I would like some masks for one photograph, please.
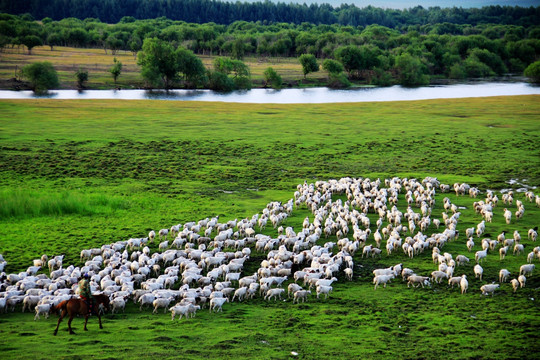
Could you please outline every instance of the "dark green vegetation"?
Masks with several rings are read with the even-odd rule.
[[[41,92],[46,91],[53,88],[56,88],[59,84],[58,76],[56,71],[50,62],[38,62],[30,64],[23,67],[21,71],[23,76],[30,82],[32,89],[36,92]]]
[[[459,7],[447,8],[433,7],[428,9],[418,6],[403,10],[385,9],[369,6],[362,8],[347,3],[334,7],[328,4],[295,4],[283,0],[278,3],[267,1],[172,0],[125,0],[121,1],[107,0],[56,0],[20,1],[0,0],[0,11],[15,14],[22,14],[26,17],[40,19],[44,18],[57,20],[69,17],[82,19],[95,18],[105,22],[134,22],[135,18],[140,19],[163,17],[190,22],[228,24],[238,21],[257,21],[273,23],[295,23],[338,24],[352,26],[364,26],[376,23],[390,27],[395,27],[438,22],[442,23],[473,24],[489,23],[506,24],[539,24],[538,7],[487,6],[480,8],[465,8]]]
[[[220,220],[242,218],[260,212],[269,201],[287,201],[301,182],[343,177],[438,176],[443,183],[467,182],[484,190],[510,187],[504,182],[517,177],[532,186],[540,186],[539,96],[515,97],[384,103],[317,105],[269,105],[142,101],[79,101],[41,100],[0,102],[0,164],[1,208],[9,210],[0,213],[0,252],[8,262],[6,272],[24,271],[40,254],[66,254],[65,263],[79,265],[79,250],[146,235],[151,230],[220,214]],[[422,275],[435,270],[429,252],[410,260],[399,250],[394,256],[365,260],[355,255],[355,277],[352,283],[341,277],[329,299],[292,306],[291,302],[266,303],[260,300],[225,305],[223,313],[216,314],[200,311],[194,319],[171,323],[169,314],[152,315],[130,305],[124,314],[105,316],[103,331],[98,330],[95,318],[90,321],[88,334],[83,332],[81,319],[73,320],[77,336],[68,336],[63,329],[55,339],[52,334],[57,319],[33,321],[33,314],[0,314],[0,347],[8,358],[69,358],[92,355],[97,358],[169,357],[196,358],[288,358],[293,350],[303,358],[409,358],[534,359],[537,349],[539,268],[528,280],[527,287],[513,294],[508,283],[492,298],[479,295],[482,283],[494,281],[500,268],[507,268],[516,276],[520,265],[526,263],[526,255],[512,256],[500,262],[496,253],[490,253],[484,264],[485,282],[473,279],[472,264],[457,268],[456,274],[466,273],[469,278],[469,293],[463,296],[441,284],[429,289],[409,289],[399,280],[373,292],[371,270],[402,262]],[[540,210],[516,193],[526,209],[523,219],[506,226],[502,216],[503,203],[494,209],[494,222],[485,229],[492,238],[502,231],[520,230],[527,253],[534,245],[526,239],[527,230],[540,224]],[[474,199],[447,194],[463,210],[458,229],[462,232],[482,220],[470,207]],[[466,251],[463,233],[459,239],[442,250],[474,258]],[[303,218],[311,213],[304,207],[296,210],[285,225],[300,228]],[[254,253],[246,274],[256,270],[264,254]],[[434,215],[440,218],[443,195],[438,195]],[[405,203],[400,195],[399,209],[404,210]],[[263,233],[277,235],[271,227]]]
[[[27,16],[0,14],[0,48],[38,46],[24,41],[28,36],[37,37],[52,50],[59,45],[83,48],[103,48],[106,53],[117,54],[121,51],[141,54],[144,44],[152,40],[167,43],[163,50],[176,54],[176,63],[166,68],[182,75],[170,79],[165,70],[155,66],[148,68],[142,58],[139,63],[143,77],[164,87],[204,87],[205,68],[195,59],[205,56],[217,56],[230,57],[236,60],[255,56],[259,62],[273,61],[278,62],[280,58],[297,58],[304,55],[317,57],[317,67],[326,59],[339,60],[351,80],[359,84],[390,85],[398,83],[409,86],[416,86],[443,79],[457,79],[500,76],[508,74],[522,74],[525,68],[540,58],[540,29],[538,22],[529,24],[527,15],[523,14],[522,22],[516,24],[480,23],[446,23],[436,18],[430,23],[417,22],[406,26],[381,26],[382,22],[365,26],[331,25],[308,23],[273,23],[237,21],[227,25],[212,23],[197,24],[160,18],[148,20],[124,20],[115,24],[106,24],[94,18],[82,20],[67,18],[57,21],[49,19],[30,21]],[[322,80],[324,84],[346,84],[343,74],[336,73]],[[218,73],[209,79],[215,83],[226,82],[226,78]],[[10,79],[17,70],[11,65],[9,71]],[[241,83],[248,83],[244,77]]]

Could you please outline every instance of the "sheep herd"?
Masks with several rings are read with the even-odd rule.
[[[488,253],[498,251],[501,261],[508,254],[525,257],[521,234],[516,229],[510,237],[504,231],[494,239],[483,236],[496,214],[503,215],[508,226],[524,217],[526,201],[540,208],[540,197],[528,190],[523,200],[514,199],[512,190],[500,195],[506,209],[500,210],[498,195],[487,189],[484,200],[474,201],[480,194],[479,190],[464,183],[455,183],[453,188],[457,196],[471,196],[476,214],[483,219],[474,227],[464,229],[465,239],[460,239],[458,228],[461,209],[446,196],[443,200],[444,211],[438,214],[433,213],[436,192],[449,192],[453,187],[430,177],[421,180],[394,177],[389,179],[349,178],[300,184],[289,202],[270,202],[261,212],[249,218],[221,222],[218,216],[152,231],[145,238],[135,238],[80,251],[81,266],[64,266],[62,255],[50,257],[44,255],[34,261],[25,272],[8,274],[4,272],[6,261],[0,253],[0,313],[22,306],[22,311],[35,311],[35,321],[42,315],[46,317],[56,304],[77,295],[78,279],[85,273],[90,274],[92,291],[109,295],[112,313],[123,311],[128,300],[138,304],[140,311],[150,307],[154,313],[171,311],[172,320],[192,317],[205,306],[212,312],[219,312],[227,302],[244,301],[258,297],[268,301],[276,301],[287,297],[293,304],[331,296],[334,284],[339,279],[351,281],[355,279],[354,268],[365,258],[391,257],[401,250],[410,259],[430,251],[435,269],[429,274],[419,274],[400,263],[390,267],[372,270],[374,288],[385,287],[396,278],[401,278],[410,287],[427,287],[447,281],[449,287],[457,286],[464,295],[469,287],[467,277],[458,267],[466,268],[472,260],[473,249],[480,244],[482,249],[474,252],[473,276],[482,280],[483,271],[482,264]],[[533,262],[540,259],[540,247],[535,247],[526,256],[526,263],[513,273],[507,269],[499,270],[499,284],[484,284],[479,288],[483,295],[491,295],[508,280],[514,292],[526,285],[527,277],[533,274],[535,266]],[[306,207],[314,216],[304,218],[301,230],[284,224],[295,208]],[[255,273],[246,274],[244,268],[253,252],[266,254]],[[458,241],[465,243],[468,254],[453,254],[442,251],[447,243]],[[527,232],[528,241],[535,242],[538,235],[536,226]],[[270,225],[278,232],[276,238],[260,232]],[[399,193],[408,204],[403,213],[397,207]],[[336,238],[336,242],[326,240],[331,236]],[[368,215],[377,220],[374,225]],[[511,210],[515,203],[516,211]]]

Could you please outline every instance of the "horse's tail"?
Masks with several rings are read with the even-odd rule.
[[[61,312],[66,310],[68,302],[72,299],[70,298],[71,299],[61,301],[59,304],[51,308],[51,311],[58,315],[60,315]]]

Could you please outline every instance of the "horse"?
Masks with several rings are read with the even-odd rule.
[[[88,310],[88,306],[85,300],[72,297],[71,299],[62,301],[51,310],[60,315],[54,335],[57,335],[59,326],[64,317],[69,315],[68,326],[70,334],[75,334],[71,327],[71,322],[76,315],[81,315],[85,317],[84,330],[88,332],[87,323],[89,315]],[[100,329],[103,329],[100,313],[100,308],[102,304],[107,312],[109,308],[109,298],[103,294],[93,295],[96,305],[96,311],[99,321],[99,325]]]

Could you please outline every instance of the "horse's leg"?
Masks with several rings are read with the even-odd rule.
[[[70,334],[74,334],[76,333],[72,330],[71,326],[71,323],[75,315],[76,314],[72,314],[71,316],[70,314],[70,317],[68,321],[68,326],[69,332]]]
[[[88,331],[87,326],[87,324],[89,316],[90,315],[86,314],[85,319],[84,327],[84,331]]]
[[[99,313],[98,311],[98,313],[97,317],[98,315],[99,325],[100,329],[104,329],[103,328],[101,320],[101,317]]]
[[[59,327],[59,325],[63,318],[65,314],[64,315],[64,311],[62,311],[58,320],[56,330],[55,328],[54,334],[56,337]]]

